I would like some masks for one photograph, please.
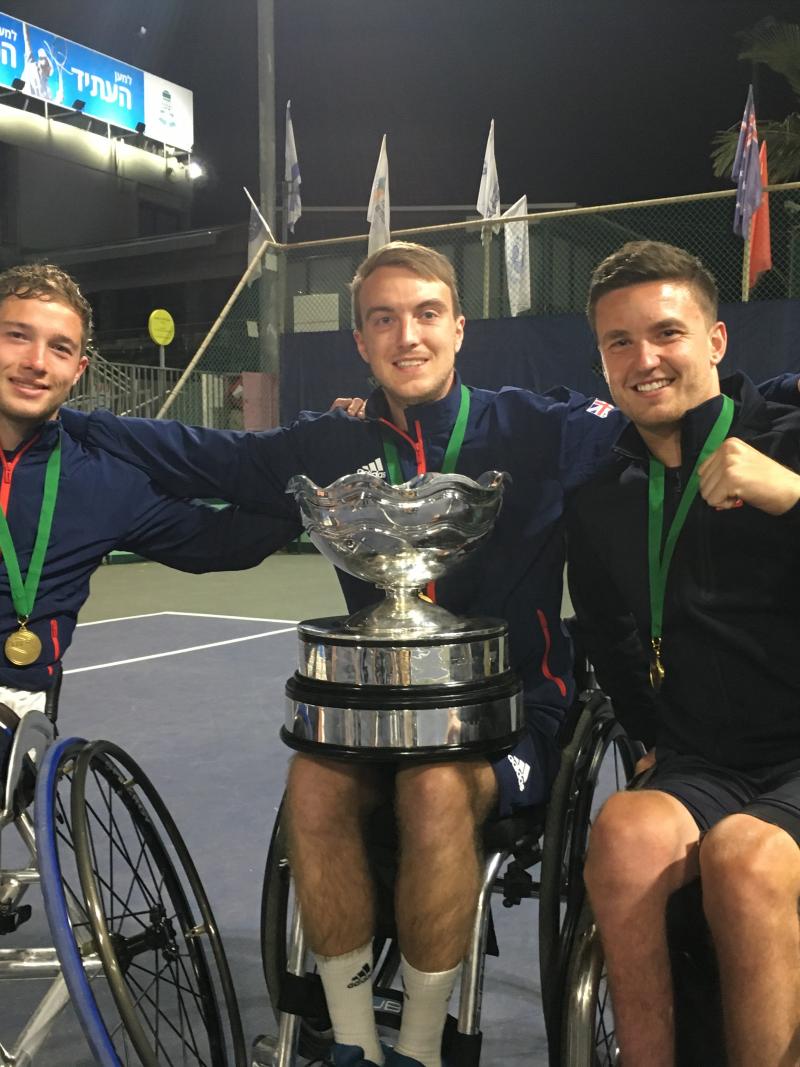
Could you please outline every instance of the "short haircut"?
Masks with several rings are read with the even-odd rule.
[[[93,323],[91,306],[81,292],[77,284],[71,276],[53,264],[32,264],[12,267],[0,273],[0,302],[11,296],[21,299],[32,299],[52,300],[66,305],[77,313],[81,321],[82,327],[81,355],[85,355],[92,338]]]
[[[591,278],[587,308],[587,315],[593,331],[595,330],[596,306],[601,297],[613,291],[652,281],[673,281],[682,282],[692,288],[697,299],[707,313],[711,322],[717,322],[719,297],[715,279],[698,258],[684,250],[665,243],[653,241],[633,241],[627,243],[600,263],[594,270]]]
[[[461,314],[461,308],[454,269],[449,260],[436,250],[411,242],[394,241],[384,246],[365,259],[359,266],[351,283],[352,304],[354,321],[357,329],[362,329],[363,321],[359,303],[360,290],[364,282],[373,272],[382,267],[402,267],[427,280],[437,280],[443,282],[451,292],[454,316],[458,318]]]

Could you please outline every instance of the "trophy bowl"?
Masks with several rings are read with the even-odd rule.
[[[302,474],[292,478],[286,488],[298,502],[306,531],[315,547],[335,566],[386,591],[386,601],[350,618],[349,628],[388,632],[462,629],[461,621],[442,609],[420,599],[420,590],[460,563],[490,534],[501,504],[505,474],[490,470],[475,480],[459,474],[428,473],[396,486],[375,476],[361,473],[346,475],[323,489]]]

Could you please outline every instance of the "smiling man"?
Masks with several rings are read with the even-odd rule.
[[[46,694],[58,677],[61,658],[72,638],[78,612],[89,592],[89,577],[113,548],[126,548],[185,570],[234,569],[255,564],[287,539],[287,523],[266,517],[247,515],[235,508],[218,511],[165,496],[137,468],[85,447],[63,432],[58,411],[87,368],[92,322],[90,307],[71,277],[50,264],[15,267],[0,274],[0,553],[0,781],[7,740],[18,717],[33,708],[44,708]]]
[[[698,260],[684,251],[652,241],[628,244],[595,269],[588,310],[614,401],[632,420],[617,442],[615,463],[577,494],[570,525],[570,586],[597,673],[627,731],[652,747],[640,764],[641,788],[612,796],[594,823],[584,877],[605,950],[618,1042],[625,1067],[671,1067],[675,1060],[672,982],[664,916],[671,894],[698,877],[719,964],[729,1064],[735,1067],[800,1064],[800,685],[796,641],[800,616],[800,412],[766,402],[741,374],[720,382],[718,368],[726,349],[726,328],[717,318],[716,283]]]

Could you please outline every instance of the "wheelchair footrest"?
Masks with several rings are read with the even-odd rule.
[[[460,1033],[457,1028],[457,1021],[453,1016],[448,1015],[445,1026],[442,1048],[445,1061],[449,1067],[479,1067],[482,1042],[482,1032],[470,1035]]]
[[[32,910],[31,905],[4,906],[0,905],[0,935],[12,933],[31,918]]]
[[[501,881],[504,907],[510,907],[520,904],[522,899],[530,899],[535,895],[537,886],[529,872],[522,864],[515,861],[508,865],[507,869]]]
[[[283,976],[278,1003],[279,1011],[300,1016],[308,1021],[317,1030],[323,1031],[329,1029],[331,1025],[321,981],[318,975],[309,973],[302,976],[294,975],[287,972]]]

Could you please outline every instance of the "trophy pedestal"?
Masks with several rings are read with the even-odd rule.
[[[513,746],[524,725],[521,684],[509,667],[507,624],[493,619],[465,619],[452,617],[452,627],[434,632],[408,627],[403,635],[360,630],[351,619],[335,617],[304,622],[298,626],[299,669],[286,685],[286,721],[280,735],[294,749],[332,756],[378,760],[447,758],[499,752]]]

